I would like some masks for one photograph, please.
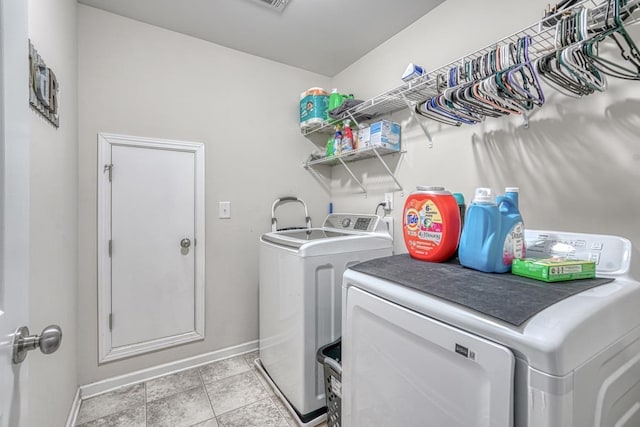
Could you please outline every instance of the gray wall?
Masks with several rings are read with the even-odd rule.
[[[491,186],[502,191],[505,186],[519,186],[521,191],[521,209],[526,227],[622,235],[630,239],[634,245],[632,270],[636,278],[640,276],[640,148],[637,135],[640,124],[640,83],[611,79],[608,91],[577,100],[571,99],[551,90],[546,91],[548,103],[532,116],[529,129],[524,129],[522,120],[517,118],[487,119],[485,123],[457,128],[438,124],[423,118],[435,141],[430,150],[424,133],[404,110],[391,118],[403,124],[403,144],[407,152],[401,161],[390,160],[406,192],[395,192],[395,231],[401,231],[402,208],[407,195],[418,185],[443,185],[450,190],[463,192],[469,202],[476,187]],[[413,61],[429,70],[437,68],[495,42],[539,20],[547,1],[516,2],[505,0],[448,0],[336,76],[333,83],[342,91],[364,98],[374,96],[398,85],[406,64]],[[340,211],[370,211],[393,186],[375,161],[359,162],[355,170],[373,189],[366,198],[359,196],[349,177],[338,168],[333,171],[333,202]],[[397,252],[407,252],[401,237],[394,240]],[[637,25],[634,32],[636,41],[640,39]]]
[[[298,99],[301,92],[314,85],[329,88],[330,80],[325,77],[84,6],[79,6],[79,213],[79,285],[78,302],[79,328],[79,382],[83,384],[176,360],[256,340],[258,328],[258,237],[270,228],[270,204],[279,196],[293,194],[307,201],[313,219],[320,222],[326,214],[329,196],[300,165],[314,146],[301,136],[298,126]],[[98,366],[97,343],[96,190],[97,164],[96,137],[99,132],[204,142],[206,157],[206,340]],[[218,219],[218,201],[231,201],[232,219]],[[303,216],[292,209],[290,215]],[[151,299],[140,304],[153,303]]]
[[[29,373],[27,400],[29,404],[29,424],[35,426],[64,426],[77,387],[76,315],[77,299],[77,206],[78,166],[77,123],[77,63],[76,26],[77,8],[75,0],[29,0],[29,36],[39,53],[56,74],[60,87],[60,127],[56,129],[34,111],[30,111],[30,306],[29,327],[32,333],[38,333],[47,325],[57,322],[63,329],[62,347],[49,357],[33,351],[28,357]]]

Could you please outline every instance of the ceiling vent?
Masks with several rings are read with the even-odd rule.
[[[282,12],[289,2],[289,0],[251,0],[255,3],[257,3],[277,11]]]

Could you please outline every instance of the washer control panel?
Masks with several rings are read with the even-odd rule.
[[[329,214],[325,220],[323,226],[325,228],[330,228],[342,230],[361,232],[373,232],[378,231],[377,228],[380,218],[376,215],[350,214]]]
[[[628,271],[630,263],[631,245],[627,239],[618,236],[533,230],[526,230],[526,257],[533,258],[563,257],[572,260],[591,260],[595,262],[597,273],[623,274]]]

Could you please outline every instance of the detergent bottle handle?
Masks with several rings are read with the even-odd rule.
[[[501,212],[508,212],[506,213],[517,211],[517,207],[512,199],[504,195],[499,195],[501,196],[497,196],[496,202],[499,208],[500,213]]]
[[[493,208],[497,211],[495,216],[487,212],[487,230],[494,230],[488,234],[482,246],[483,246],[484,250],[490,253],[493,252],[492,248],[494,248],[495,242],[499,233],[501,221],[500,222],[501,216],[499,210],[500,204]]]

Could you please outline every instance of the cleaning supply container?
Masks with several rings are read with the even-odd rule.
[[[502,247],[502,264],[498,266],[497,271],[502,272],[510,271],[513,259],[520,259],[525,258],[526,252],[526,245],[524,237],[524,223],[518,206],[519,192],[519,187],[506,187],[504,196],[499,196],[497,200],[501,217],[501,231],[500,240],[503,242]]]
[[[502,265],[502,245],[500,241],[501,216],[493,190],[489,188],[477,188],[472,202],[467,209],[458,249],[458,256],[460,264],[466,267],[485,272],[496,272],[496,266]]]
[[[330,111],[338,107],[343,103],[347,96],[339,93],[337,88],[333,88],[330,95],[329,94],[328,107],[328,111]]]
[[[450,259],[455,252],[459,241],[461,226],[460,212],[456,200],[453,195],[442,187],[428,187],[418,186],[417,191],[409,195],[405,203],[403,219],[403,235],[405,243],[410,255],[414,258],[426,261],[437,262],[442,262]]]
[[[327,121],[328,103],[329,95],[324,89],[317,87],[313,87],[300,94],[300,125],[302,129],[309,129],[323,125]]]

